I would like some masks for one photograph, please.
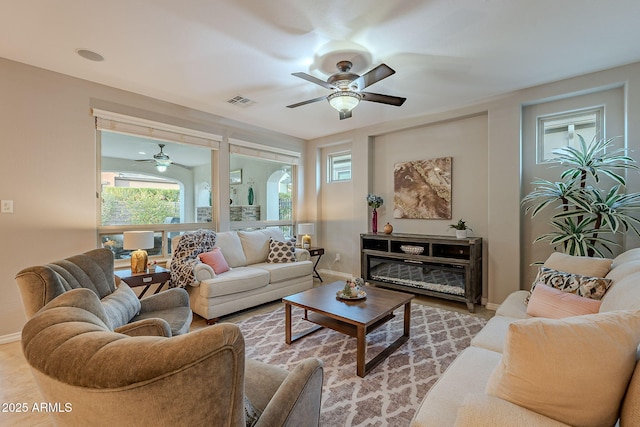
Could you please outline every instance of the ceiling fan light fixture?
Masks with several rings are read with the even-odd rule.
[[[360,103],[361,95],[356,92],[340,90],[342,91],[337,91],[331,94],[327,97],[328,101],[333,108],[340,112],[346,113],[352,110]]]
[[[156,169],[160,172],[164,172],[166,171],[168,167],[172,162],[168,158],[166,159],[156,159]]]

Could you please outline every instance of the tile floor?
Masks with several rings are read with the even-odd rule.
[[[38,390],[29,368],[22,354],[20,342],[15,342],[0,345],[0,406],[0,426],[51,426],[52,424],[47,414],[31,410],[33,405],[44,401]],[[418,296],[414,299],[414,303],[434,306],[445,309],[468,313],[466,304],[422,296]],[[256,314],[273,310],[283,304],[278,301],[227,316],[220,320],[227,322],[238,322]],[[478,305],[473,315],[489,318],[493,316],[494,312]],[[207,327],[205,319],[195,314],[191,330]],[[12,404],[27,403],[29,410],[25,412],[5,412],[10,411]],[[329,283],[339,279],[324,276],[324,283]],[[319,286],[323,284],[316,280],[314,285]]]

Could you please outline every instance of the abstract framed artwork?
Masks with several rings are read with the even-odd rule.
[[[394,167],[394,218],[417,219],[452,219],[451,193],[452,156],[433,159],[396,163]]]

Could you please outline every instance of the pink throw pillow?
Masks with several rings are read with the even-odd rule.
[[[220,248],[215,247],[212,251],[204,253],[198,255],[199,259],[204,263],[212,267],[216,274],[220,274],[230,270],[230,268],[221,251]]]
[[[543,317],[553,319],[558,319],[566,317],[573,316],[598,313],[601,304],[601,300],[596,300],[579,296],[575,294],[561,291],[544,284],[545,283],[537,283],[531,295],[527,308],[527,314],[534,317]]]

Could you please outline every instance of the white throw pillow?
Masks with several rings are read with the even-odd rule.
[[[515,321],[509,325],[501,362],[492,374],[486,388],[487,394],[498,397],[554,419],[575,426],[593,426],[614,425],[618,417],[618,412],[628,384],[636,364],[636,351],[640,338],[640,311],[618,311],[557,319],[535,318]]]
[[[248,265],[266,262],[269,252],[269,243],[270,239],[269,235],[261,230],[257,230],[253,231],[238,231],[238,235],[240,239]]]
[[[246,266],[247,262],[240,239],[236,231],[228,231],[224,232],[220,232],[216,234],[216,247],[219,247],[224,254],[228,264],[231,268]]]
[[[554,270],[586,276],[597,277],[605,277],[611,268],[613,260],[605,258],[599,258],[583,256],[574,256],[559,252],[553,252],[545,262],[544,266]]]

